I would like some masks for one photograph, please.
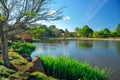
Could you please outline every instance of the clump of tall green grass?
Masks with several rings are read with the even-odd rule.
[[[79,80],[77,79],[84,80],[106,80],[108,76],[107,75],[105,72],[105,69],[100,70],[98,67],[92,67],[88,64],[84,62],[80,62],[75,59],[61,56],[57,57],[49,56],[40,56],[42,62],[45,70],[46,74],[50,76],[53,76],[59,79],[72,80]]]
[[[22,41],[17,41],[19,42],[14,42],[11,47],[12,48],[17,52],[21,54],[26,54],[30,55],[32,51],[36,50],[35,49],[35,46],[31,43]]]

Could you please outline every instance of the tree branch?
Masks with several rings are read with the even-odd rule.
[[[8,20],[9,16],[9,11],[6,4],[7,0],[0,0],[0,1],[2,4],[5,10],[5,14],[6,18],[5,20]]]

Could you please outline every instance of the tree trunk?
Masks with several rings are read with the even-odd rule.
[[[8,54],[8,44],[7,33],[3,33],[3,29],[0,30],[1,34],[1,45],[2,53],[4,64],[5,66],[10,68],[10,64]]]

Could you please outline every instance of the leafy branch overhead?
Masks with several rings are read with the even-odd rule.
[[[62,19],[62,17],[61,13],[63,8],[57,9],[59,10],[54,10],[54,12],[55,13],[49,12],[53,10],[49,8],[48,5],[50,5],[52,2],[52,0],[0,0],[0,22],[2,21],[7,22],[13,24],[13,27],[14,29],[5,30],[5,32],[14,31],[12,30],[18,29],[15,27],[19,27],[19,24],[21,28],[21,24],[28,24],[33,23],[39,20],[44,20],[48,21],[53,20],[51,21]]]

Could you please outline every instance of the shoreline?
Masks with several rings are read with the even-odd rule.
[[[48,40],[87,40],[100,41],[120,41],[120,38],[65,38],[67,39],[59,38],[48,38]]]

